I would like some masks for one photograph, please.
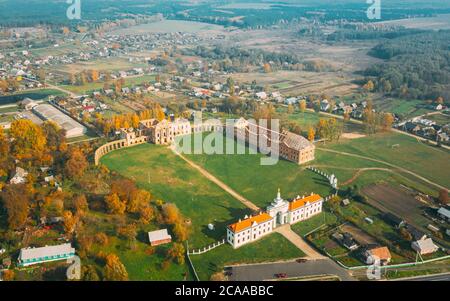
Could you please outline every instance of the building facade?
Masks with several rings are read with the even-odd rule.
[[[75,253],[75,249],[71,246],[70,242],[65,244],[35,248],[27,248],[21,249],[18,260],[18,265],[22,267],[47,262],[55,261],[60,260],[65,260],[74,257]]]
[[[271,233],[277,227],[286,224],[294,224],[308,219],[322,212],[323,199],[320,195],[314,194],[307,196],[298,196],[291,200],[284,200],[279,190],[277,196],[267,208],[265,212],[254,216],[244,218],[236,223],[232,224],[227,227],[227,242],[236,248],[259,239],[264,236]]]
[[[279,156],[284,159],[299,164],[303,164],[315,159],[315,145],[305,138],[297,134],[285,130],[280,133],[248,121],[243,118],[239,118],[234,124],[234,130],[235,136],[239,139],[245,139],[249,146],[260,149],[265,152],[269,152],[278,148]],[[266,143],[260,143],[261,140]]]

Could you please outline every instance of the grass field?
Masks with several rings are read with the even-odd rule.
[[[346,152],[360,155],[384,161],[409,170],[437,183],[446,187],[450,187],[450,175],[448,171],[450,168],[450,153],[446,150],[437,148],[426,145],[411,137],[396,133],[382,133],[357,139],[349,140],[328,144],[320,147],[328,148],[333,150]]]
[[[91,83],[88,83],[84,85],[79,86],[75,85],[61,85],[61,88],[65,89],[72,92],[79,94],[85,94],[103,89],[104,85],[104,82],[95,82]],[[155,75],[142,75],[144,76],[125,78],[125,86],[123,87],[130,87],[138,85],[141,85],[142,83],[154,81],[155,77]]]
[[[113,171],[135,180],[140,187],[152,192],[153,198],[175,203],[184,215],[192,220],[192,234],[190,240],[191,247],[201,248],[225,237],[226,225],[250,212],[245,207],[188,165],[174,154],[166,147],[146,144],[116,151],[104,156],[101,162]],[[211,231],[206,227],[210,223],[215,224],[217,230]]]
[[[223,267],[227,265],[233,265],[243,263],[253,263],[268,262],[280,260],[286,260],[296,258],[303,257],[304,253],[297,248],[282,236],[276,232],[254,243],[243,246],[237,249],[233,249],[230,245],[226,244],[201,255],[190,255],[191,259],[196,270],[200,280],[209,280],[212,275],[217,272],[222,271]]]
[[[115,30],[112,33],[116,35],[133,35],[151,33],[164,33],[181,32],[196,33],[202,31],[208,31],[212,30],[223,31],[223,26],[199,22],[176,20],[163,20],[156,22],[134,26],[127,28]]]
[[[293,198],[299,195],[305,195],[314,192],[325,196],[331,192],[329,185],[322,177],[296,164],[281,159],[274,165],[262,165],[260,160],[266,156],[261,154],[252,155],[248,155],[248,148],[246,148],[246,155],[230,154],[225,155],[217,154],[210,155],[204,154],[194,154],[188,155],[188,158],[200,165],[232,188],[255,204],[260,207],[264,207],[268,206],[277,193],[277,189],[280,188],[284,198]],[[232,143],[236,148],[236,143],[232,140],[225,138],[226,143]],[[222,134],[212,133],[217,137]]]

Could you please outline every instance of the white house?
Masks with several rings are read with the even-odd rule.
[[[412,249],[422,255],[429,254],[436,252],[438,249],[438,248],[434,243],[431,238],[425,238],[427,239],[418,240],[411,243],[411,245]]]
[[[294,199],[290,201],[284,200],[281,196],[280,190],[278,190],[277,196],[267,208],[266,212],[260,214],[252,217],[245,217],[245,219],[229,226],[227,230],[227,241],[235,248],[254,241],[272,232],[277,227],[284,224],[293,224],[308,219],[313,216],[322,212],[323,198],[316,194],[305,197],[298,196]]]
[[[265,92],[258,92],[255,94],[256,96],[259,100],[263,100],[267,99],[267,93]]]
[[[26,177],[28,176],[28,172],[22,168],[20,167],[16,167],[16,171],[14,176],[10,179],[10,184],[22,184],[27,182],[27,181]]]
[[[255,216],[247,217],[243,220],[239,220],[238,222],[228,226],[227,231],[227,240],[235,249],[241,246],[254,241],[266,235],[271,233],[273,229],[273,217],[266,213],[261,213]]]

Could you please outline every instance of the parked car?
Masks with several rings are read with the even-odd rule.
[[[303,263],[307,262],[307,259],[299,258],[301,259],[297,259],[296,262],[299,263]]]

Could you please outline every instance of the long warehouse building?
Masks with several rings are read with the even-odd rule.
[[[33,112],[37,115],[44,120],[49,120],[54,122],[62,128],[66,130],[66,137],[69,138],[76,137],[84,135],[87,131],[86,127],[84,126],[53,106],[48,104],[42,104],[33,107]]]

